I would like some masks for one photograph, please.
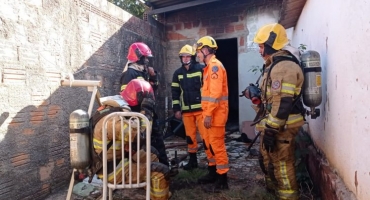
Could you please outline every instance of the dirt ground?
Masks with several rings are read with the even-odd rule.
[[[181,166],[185,164],[187,159],[179,163],[179,174],[174,177],[171,177],[169,186],[171,194],[170,200],[274,200],[275,196],[265,191],[264,176],[259,166],[257,153],[259,144],[254,144],[250,152],[246,150],[249,144],[234,139],[241,135],[237,133],[233,135],[228,135],[225,139],[229,160],[230,169],[228,173],[228,181],[230,189],[219,193],[205,193],[204,188],[211,185],[201,185],[197,183],[197,179],[201,176],[207,173],[206,167],[208,163],[203,149],[198,152],[198,158],[199,168],[191,171],[184,171]],[[128,200],[145,200],[145,189],[142,188],[138,189],[114,190],[112,199],[117,200],[121,199]],[[102,188],[97,187],[87,196],[79,196],[74,191],[71,200],[92,200],[101,199]],[[170,160],[174,158],[174,154],[180,158],[187,154],[186,150],[186,145],[167,149]],[[66,199],[68,189],[63,188],[56,193],[49,196],[48,200],[62,200]],[[313,198],[309,191],[302,191],[300,200],[315,200],[321,198]],[[185,141],[177,139],[166,141],[166,146],[174,146]]]

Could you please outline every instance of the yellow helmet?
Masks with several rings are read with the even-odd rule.
[[[181,49],[179,53],[179,57],[180,56],[188,55],[193,56],[195,55],[195,51],[193,47],[187,44],[185,45],[181,48]]]
[[[287,36],[285,28],[281,25],[277,23],[272,23],[274,24],[269,24],[262,27],[258,30],[254,38],[254,42],[258,44],[262,44],[264,43],[272,47],[273,49],[278,50],[282,49],[289,42]]]
[[[209,47],[217,50],[218,47],[215,40],[210,36],[205,36],[201,38],[197,41],[196,48],[196,50],[200,50],[201,49],[205,46],[208,46]]]

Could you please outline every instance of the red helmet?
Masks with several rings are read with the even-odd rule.
[[[149,82],[146,81],[142,79],[133,79],[128,83],[126,87],[120,94],[125,101],[130,105],[128,106],[135,106],[140,105],[144,97],[150,97],[154,99],[154,92]]]
[[[139,60],[142,56],[149,57],[153,57],[150,48],[144,43],[141,42],[137,42],[130,45],[128,54],[127,59],[132,62],[135,62]]]

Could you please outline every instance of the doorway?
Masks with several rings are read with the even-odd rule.
[[[233,129],[239,130],[239,93],[238,88],[239,90],[238,84],[239,80],[238,79],[238,53],[237,38],[232,38],[230,39],[226,39],[216,40],[218,47],[216,53],[216,57],[221,61],[225,68],[227,73],[229,98],[228,96],[229,106],[229,111],[228,120],[226,126],[226,130],[235,130]]]

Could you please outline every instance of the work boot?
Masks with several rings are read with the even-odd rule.
[[[182,168],[185,170],[191,170],[198,167],[197,158],[197,157],[196,153],[189,153],[190,158],[188,163]]]
[[[174,177],[175,176],[179,173],[178,168],[177,166],[173,166],[170,168],[169,175],[170,177]]]
[[[205,192],[212,193],[219,193],[223,190],[229,190],[228,183],[227,173],[224,174],[217,174],[217,180],[214,185],[204,188]]]
[[[204,176],[203,176],[198,179],[198,183],[200,184],[215,183],[217,180],[216,166],[208,166],[208,173]]]

